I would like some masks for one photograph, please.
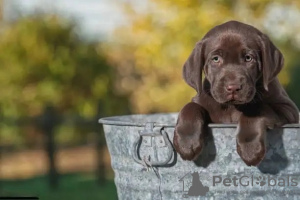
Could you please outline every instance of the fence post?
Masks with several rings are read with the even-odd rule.
[[[44,112],[41,116],[40,119],[40,126],[45,135],[46,140],[45,145],[45,149],[47,154],[48,160],[48,175],[50,188],[54,189],[57,188],[58,184],[58,173],[56,168],[55,155],[55,147],[54,134],[54,130],[58,123],[58,117],[55,111],[55,108],[51,105],[49,105],[45,107]]]
[[[95,130],[97,142],[96,144],[97,156],[97,167],[96,172],[97,180],[98,184],[102,185],[104,184],[106,180],[105,175],[105,171],[104,154],[103,148],[105,145],[105,141],[103,128],[100,126],[99,125],[98,121],[101,116],[102,118],[103,107],[103,103],[100,101],[98,105],[98,110],[96,118]]]

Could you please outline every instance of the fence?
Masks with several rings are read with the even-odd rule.
[[[57,145],[55,141],[55,132],[56,128],[60,125],[67,125],[74,124],[81,127],[87,127],[94,132],[96,140],[97,164],[96,168],[96,172],[97,179],[99,184],[105,184],[105,172],[104,155],[103,148],[105,145],[105,141],[103,131],[101,127],[97,121],[101,117],[99,113],[92,119],[88,119],[78,116],[63,116],[58,115],[54,107],[49,105],[44,108],[44,112],[39,116],[31,118],[24,118],[16,120],[12,119],[1,120],[6,124],[13,126],[23,126],[29,124],[33,125],[41,131],[44,136],[43,148],[46,153],[47,157],[48,169],[48,181],[50,188],[55,189],[59,186],[59,174],[57,168],[56,161],[56,157]],[[2,145],[1,152],[10,151],[14,148],[8,146],[4,147]]]

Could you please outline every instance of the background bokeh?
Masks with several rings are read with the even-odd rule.
[[[278,77],[295,103],[300,107],[300,22],[300,2],[296,0],[275,1],[265,0],[201,0],[194,1],[172,0],[87,0],[83,1],[77,0],[1,0],[0,5],[0,147],[1,152],[0,163],[0,196],[38,196],[42,199],[116,199],[116,191],[113,181],[113,175],[101,125],[97,124],[99,117],[137,113],[178,112],[196,93],[181,78],[182,65],[191,52],[196,42],[201,39],[208,30],[216,25],[233,19],[253,25],[267,34],[285,56],[285,66]]]

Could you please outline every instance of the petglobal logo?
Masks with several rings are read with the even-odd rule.
[[[212,186],[218,186],[216,185],[221,184],[227,187],[232,187],[245,186],[243,187],[259,185],[260,186],[271,186],[269,187],[276,186],[283,187],[290,186],[294,186],[294,187],[298,186],[298,183],[296,178],[291,176],[281,177],[276,177],[268,175],[269,176],[260,176],[256,177],[252,175],[250,176],[245,175],[243,176],[235,176],[223,178],[222,176],[213,176],[213,182]]]
[[[285,175],[278,176],[268,175],[232,175],[230,176],[214,175],[208,178],[202,179],[201,173],[195,172],[190,172],[179,178],[179,180],[182,184],[183,197],[186,198],[193,196],[206,196],[209,192],[214,190],[214,187],[232,187],[230,188],[238,187],[239,189],[246,188],[243,190],[248,191],[247,187],[252,188],[263,187],[271,189],[272,187],[277,189],[282,187],[283,188],[290,188],[299,186],[299,176]]]

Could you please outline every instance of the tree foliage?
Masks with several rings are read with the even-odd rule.
[[[267,10],[274,1],[264,0],[238,1],[231,0],[187,1],[149,0],[147,6],[143,9],[139,11],[133,5],[129,3],[123,5],[124,11],[128,19],[129,23],[116,29],[115,33],[112,37],[111,42],[106,45],[108,49],[107,53],[112,62],[117,66],[118,78],[118,89],[123,92],[131,94],[131,102],[134,112],[140,113],[151,112],[162,112],[177,111],[195,95],[195,91],[186,85],[183,80],[181,74],[183,64],[191,52],[196,42],[200,40],[207,31],[216,25],[232,19],[241,21],[255,26],[266,32],[262,23]],[[286,61],[287,65],[280,75],[281,82],[286,86],[289,82],[289,77],[288,70],[291,65],[291,61],[294,57],[289,56],[290,48],[291,44],[282,43],[274,41],[280,48],[284,46],[283,52],[287,57]],[[297,2],[293,1],[277,1],[276,4],[293,3],[297,7]]]
[[[119,103],[118,96],[113,90],[114,73],[97,44],[87,42],[76,35],[76,24],[53,15],[35,15],[28,17],[19,19],[15,22],[2,27],[0,39],[0,91],[1,95],[0,102],[0,107],[3,115],[7,117],[32,116],[39,115],[43,111],[45,104],[51,104],[55,106],[61,114],[72,114],[76,113],[86,117],[94,117],[97,113],[99,103],[103,115],[109,115],[120,112],[126,105],[126,101]]]

